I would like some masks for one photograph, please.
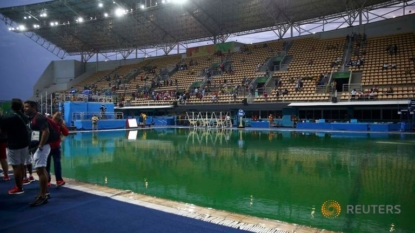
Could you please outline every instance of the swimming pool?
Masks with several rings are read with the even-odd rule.
[[[254,216],[273,219],[335,231],[354,232],[388,232],[393,229],[397,232],[415,232],[415,223],[412,216],[415,211],[415,135],[405,134],[327,133],[286,131],[232,130],[210,130],[179,128],[168,128],[131,131],[97,132],[88,132],[71,135],[63,141],[63,176],[86,182],[126,190],[157,197]]]

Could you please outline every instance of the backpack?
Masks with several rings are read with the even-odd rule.
[[[26,141],[30,143],[31,141],[31,135],[32,131],[28,123],[30,122],[27,120],[25,121],[22,117],[22,116],[18,114],[13,111],[12,111],[14,115],[18,116],[19,118],[23,123],[26,127],[27,136],[28,140],[29,141]]]
[[[50,142],[54,142],[60,140],[61,132],[60,127],[56,122],[49,118],[47,118],[47,119],[49,126],[49,132],[50,132],[48,141]]]
[[[54,142],[59,140],[60,139],[61,131],[59,126],[56,122],[51,119],[47,117],[46,118],[48,123],[49,133],[49,137],[47,141],[48,142]],[[36,124],[35,121],[37,115],[34,116],[31,122],[31,124]]]

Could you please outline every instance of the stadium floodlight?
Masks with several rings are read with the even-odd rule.
[[[182,4],[186,3],[187,0],[171,0],[173,3],[178,4]]]
[[[120,17],[126,14],[126,10],[125,10],[121,8],[117,8],[115,11],[115,15],[118,17]]]
[[[103,3],[101,2],[97,5],[101,8],[103,7]]]

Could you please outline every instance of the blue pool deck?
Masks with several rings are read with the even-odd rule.
[[[176,202],[134,193],[128,190],[119,190],[97,185],[78,182],[74,180],[66,179],[67,183],[64,187],[51,186],[50,191],[51,197],[48,204],[36,207],[29,207],[28,203],[33,200],[39,188],[37,181],[25,186],[25,193],[18,195],[8,195],[7,192],[13,184],[13,180],[0,182],[0,232],[28,232],[32,231],[51,232],[161,232],[171,233],[184,232],[209,233],[220,232],[224,233],[241,232],[273,232],[278,233],[301,232],[331,232],[326,230],[313,228],[274,220],[264,219],[196,206],[191,204]]]

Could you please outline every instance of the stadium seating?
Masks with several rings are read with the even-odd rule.
[[[275,41],[260,44],[246,45],[242,52],[226,53],[222,56],[211,55],[200,57],[191,57],[182,59],[181,55],[166,56],[158,58],[146,59],[140,63],[123,66],[111,71],[100,71],[75,86],[80,90],[91,84],[96,84],[99,90],[109,88],[108,81],[101,79],[109,74],[117,72],[121,76],[125,76],[137,69],[141,70],[145,67],[157,67],[155,73],[142,72],[127,82],[125,88],[121,88],[116,92],[132,105],[149,105],[172,104],[175,100],[174,91],[188,91],[202,84],[204,79],[203,69],[217,67],[222,63],[231,64],[233,72],[218,74],[213,77],[211,92],[201,99],[192,97],[185,104],[201,104],[212,103],[212,97],[217,95],[219,103],[240,103],[245,97],[246,93],[235,96],[231,93],[236,86],[241,84],[245,77],[252,79],[265,76],[264,69],[258,70],[258,64],[263,64],[271,57],[275,56],[282,49],[283,41]],[[353,45],[351,60],[355,60],[364,56],[365,63],[360,68],[353,66],[347,68],[353,72],[362,72],[361,84],[363,92],[367,94],[373,88],[377,89],[374,99],[405,99],[414,98],[415,91],[413,75],[415,75],[413,58],[415,53],[415,37],[412,33],[374,38],[368,37],[368,43],[356,50],[356,41]],[[323,90],[317,90],[316,83],[320,74],[338,71],[338,66],[332,67],[332,63],[339,58],[343,58],[346,41],[344,37],[331,39],[319,39],[312,37],[307,37],[293,40],[292,46],[288,51],[288,56],[292,56],[292,60],[289,65],[287,70],[274,72],[272,77],[278,77],[283,83],[279,90],[288,89],[288,94],[276,97],[276,88],[272,85],[267,85],[268,98],[261,95],[252,100],[256,103],[282,101],[330,101],[330,94]],[[137,92],[137,87],[149,86],[152,80],[159,75],[159,70],[170,67],[181,66],[187,64],[187,69],[180,69],[167,80],[168,84],[151,89],[156,93],[169,93],[169,99],[155,101],[142,94],[132,97],[131,93]],[[386,50],[387,46],[396,44],[398,48],[397,54],[391,54]],[[299,91],[295,91],[295,84],[298,78],[303,78],[303,88]],[[346,101],[351,99],[350,93],[342,92],[339,100]],[[383,64],[396,65],[396,69],[389,68],[382,71]],[[394,93],[386,93],[391,86]],[[142,76],[148,76],[147,81],[143,80]],[[190,66],[191,61],[197,65]],[[223,84],[226,79],[226,88]]]
[[[415,38],[414,34],[399,34],[397,35],[393,35],[374,38],[369,37],[366,45],[359,48],[355,52],[358,41],[354,43],[354,47],[352,60],[356,60],[360,57],[364,58],[364,65],[359,68],[356,66],[349,67],[351,71],[362,71],[362,78],[361,83],[365,94],[369,93],[372,88],[376,89],[375,98],[384,100],[393,99],[405,99],[414,98],[414,87],[415,77],[414,62],[410,59],[414,57],[415,53]],[[397,46],[397,54],[392,51],[387,51],[388,45]],[[351,98],[349,93],[343,93],[342,100],[348,100]],[[393,93],[386,93],[389,88],[393,88]],[[385,64],[388,65],[388,69],[381,69]],[[392,68],[392,64],[396,65],[396,68]]]

